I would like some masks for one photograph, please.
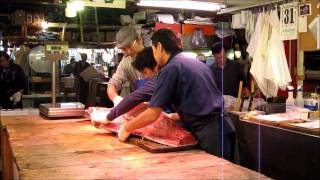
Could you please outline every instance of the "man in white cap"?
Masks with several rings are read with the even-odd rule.
[[[116,72],[114,73],[112,77],[109,81],[107,91],[108,96],[113,102],[115,107],[123,98],[117,93],[122,89],[122,85],[128,80],[130,84],[130,92],[135,91],[136,87],[137,80],[143,79],[143,75],[136,70],[132,65],[132,62],[135,58],[138,52],[142,51],[144,48],[143,40],[142,39],[137,32],[135,28],[128,26],[129,27],[124,27],[120,29],[116,36],[117,47],[124,52],[124,56],[117,68]]]

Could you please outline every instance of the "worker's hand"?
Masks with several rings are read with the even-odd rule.
[[[14,102],[15,103],[20,102],[21,101],[22,93],[19,91],[15,93],[10,97],[10,100]]]
[[[125,126],[127,124],[123,124],[125,125],[122,125],[118,132],[118,139],[121,141],[126,141],[126,139],[130,136],[130,132],[126,131]]]
[[[123,99],[123,97],[119,96],[117,96],[113,99],[114,107],[118,105]]]
[[[105,125],[109,123],[109,121],[107,119],[103,121],[98,120],[94,119],[91,118],[91,122],[94,127],[98,129],[102,128],[101,127],[101,125]]]
[[[167,115],[171,120],[178,121],[180,120],[180,115],[179,117],[178,113],[169,113],[171,114],[167,114]]]
[[[248,87],[244,87],[243,90],[243,96],[247,98],[248,97],[250,96],[250,91]]]
[[[106,111],[102,111],[96,110],[94,109],[92,113],[90,114],[91,122],[96,128],[100,128],[100,125],[103,125],[101,124],[105,125],[109,123],[109,120],[107,118],[108,113],[104,112]]]
[[[95,128],[100,129],[101,127],[100,128],[101,125],[102,124],[91,119],[91,123]]]

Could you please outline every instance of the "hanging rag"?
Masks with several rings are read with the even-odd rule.
[[[286,57],[283,43],[280,39],[280,23],[277,12],[275,11],[271,11],[270,16],[269,14],[268,20],[272,28],[272,31],[271,36],[269,40],[268,45],[266,52],[266,70],[264,75],[266,79],[267,79],[273,84],[277,87],[283,90],[285,90],[287,86],[291,81],[290,71],[289,70]]]
[[[287,63],[283,43],[280,39],[280,22],[276,11],[273,11],[269,13],[260,13],[258,17],[257,22],[254,33],[250,42],[248,46],[247,51],[253,60],[250,72],[256,81],[262,93],[267,97],[272,97],[276,96],[279,88],[283,89],[291,82],[291,78]]]
[[[254,32],[255,28],[256,14],[255,14],[251,12],[248,15],[248,21],[246,25],[245,32],[245,38],[248,44],[250,42],[252,35]]]

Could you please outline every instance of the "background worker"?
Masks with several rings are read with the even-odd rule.
[[[130,85],[130,93],[136,89],[135,85],[137,84],[138,80],[143,79],[143,75],[136,70],[132,65],[132,63],[137,55],[137,53],[143,50],[144,48],[143,40],[139,35],[135,28],[129,26],[124,28],[120,29],[116,36],[117,47],[123,51],[124,55],[121,61],[118,66],[116,71],[111,78],[108,83],[107,93],[110,100],[112,100],[115,106],[120,103],[123,98],[118,93],[122,88],[125,82],[129,81]]]
[[[148,47],[139,52],[136,58],[132,63],[132,66],[141,73],[143,74],[144,78],[146,78],[149,80],[145,84],[125,97],[124,98],[120,103],[111,110],[107,117],[108,120],[112,120],[123,114],[127,112],[133,108],[140,103],[149,101],[154,91],[156,82],[156,76],[158,73],[157,65],[155,60],[153,56],[152,49],[151,47]]]
[[[11,61],[9,61],[9,55],[1,51],[0,56],[0,108],[9,109],[18,108],[22,108],[22,103],[21,99],[22,95],[27,89],[27,79],[23,71],[20,66],[16,64]]]
[[[250,93],[248,83],[244,72],[242,67],[240,63],[236,62],[237,61],[228,60],[225,53],[225,49],[222,43],[218,42],[213,45],[211,49],[213,55],[215,59],[215,63],[210,66],[214,76],[214,79],[218,88],[222,93],[223,91],[223,95],[230,95],[234,97],[238,97],[239,83],[241,81],[243,81],[243,92],[244,96],[248,97]]]
[[[221,116],[223,98],[221,93],[216,86],[212,73],[209,67],[193,58],[181,53],[181,49],[178,45],[181,41],[172,30],[166,29],[160,29],[153,34],[152,38],[152,43],[153,53],[158,66],[161,70],[157,79],[156,87],[149,103],[149,107],[137,117],[122,126],[118,134],[118,140],[125,141],[132,131],[146,126],[156,121],[164,107],[168,106],[172,103],[175,107],[181,119],[183,126],[194,135],[198,140],[200,148],[209,153],[228,159],[232,159],[232,138],[227,135],[234,133],[228,123],[223,123],[225,119]]]
[[[75,69],[76,62],[74,57],[73,56],[70,60],[70,63],[65,66],[63,70],[63,74],[65,74],[70,75],[74,73]]]
[[[152,49],[151,47],[146,47],[148,48],[145,48],[137,54],[137,56],[133,62],[132,60],[132,66],[141,73],[143,73],[144,77],[148,79],[148,82],[147,82],[142,86],[128,95],[124,97],[124,99],[117,105],[113,108],[107,116],[105,121],[102,122],[98,120],[91,120],[91,121],[95,127],[99,128],[99,127],[101,123],[106,124],[110,121],[111,121],[125,113],[129,111],[140,103],[149,101],[154,91],[156,83],[156,76],[158,72],[156,62],[153,56]]]
[[[125,113],[129,111],[136,106],[141,103],[146,102],[150,100],[155,89],[156,83],[156,77],[159,71],[155,60],[153,56],[152,47],[147,47],[140,52],[139,52],[135,60],[132,64],[137,70],[143,74],[145,78],[149,79],[149,81],[145,83],[142,87],[136,90],[125,97],[118,105],[113,108],[107,116],[107,121],[102,122],[98,120],[93,120],[92,122],[95,127],[99,128],[101,123],[106,124],[111,121]],[[179,120],[177,113],[172,113],[167,115],[174,120]]]
[[[118,105],[113,108],[107,116],[107,121],[102,122],[98,120],[93,120],[92,122],[95,127],[99,128],[101,123],[105,124],[124,114],[126,113],[139,104],[150,100],[155,88],[157,80],[157,75],[159,71],[157,67],[157,63],[154,58],[151,47],[147,47],[138,54],[136,58],[132,64],[139,72],[143,73],[144,77],[150,79],[145,84],[125,97]],[[180,120],[176,113],[167,114],[170,118],[174,118],[174,120]]]
[[[84,80],[80,75],[82,71],[86,69],[86,68],[90,66],[90,65],[87,61],[87,54],[85,53],[81,53],[80,56],[81,56],[81,60],[80,61],[76,63],[75,68],[75,72],[74,74],[77,78],[77,88],[79,96],[79,101],[86,106],[87,106],[87,102],[88,92],[89,83]]]

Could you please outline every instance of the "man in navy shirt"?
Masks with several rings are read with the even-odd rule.
[[[137,117],[121,127],[118,134],[119,140],[125,141],[133,130],[144,127],[156,121],[163,109],[168,105],[173,104],[182,120],[183,126],[197,137],[200,148],[212,154],[230,159],[230,149],[222,149],[222,138],[224,143],[231,143],[227,135],[232,132],[231,128],[223,120],[222,114],[223,102],[222,94],[217,88],[212,76],[212,72],[209,67],[193,58],[181,53],[181,49],[179,45],[180,40],[172,30],[166,29],[160,29],[153,34],[152,39],[152,47],[154,56],[158,66],[161,70],[157,80],[155,91],[152,96],[148,108]]]

